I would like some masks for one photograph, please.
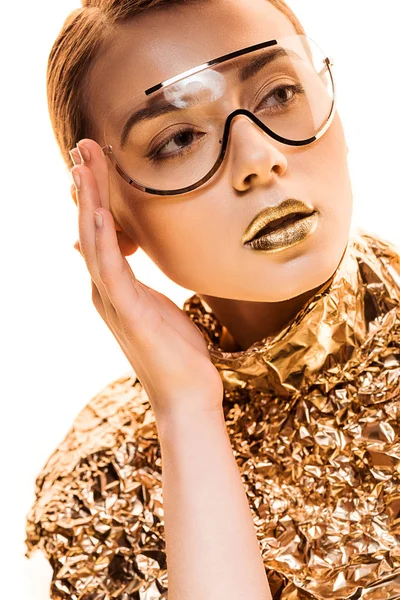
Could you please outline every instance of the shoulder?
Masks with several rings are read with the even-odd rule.
[[[148,397],[139,381],[133,372],[111,383],[98,393],[77,416],[70,431],[50,457],[36,480],[35,501],[27,517],[26,540],[29,555],[34,549],[41,549],[50,561],[53,568],[52,589],[60,591],[63,586],[66,593],[57,597],[68,598],[82,589],[94,591],[107,588],[110,593],[132,583],[132,577],[142,584],[144,589],[158,585],[157,589],[162,590],[161,581],[165,574],[161,471],[161,453],[154,416]]]
[[[374,232],[369,231],[361,227],[357,227],[352,231],[353,238],[356,242],[365,244],[377,255],[391,255],[399,259],[400,257],[400,249],[398,245],[387,239],[383,236]]]
[[[136,375],[133,371],[109,384],[93,397],[76,417],[70,430],[66,436],[49,458],[37,479],[37,486],[43,486],[46,479],[55,480],[68,475],[80,461],[95,453],[104,452],[124,441],[132,440],[148,429],[155,430],[155,418],[148,397]]]
[[[375,233],[370,232],[360,227],[356,227],[352,233],[352,243],[361,267],[361,272],[365,275],[366,283],[383,283],[386,287],[389,294],[396,303],[400,301],[400,249],[396,244]]]

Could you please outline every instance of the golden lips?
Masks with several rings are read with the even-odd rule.
[[[253,240],[263,229],[271,225],[275,225],[274,221],[287,217],[302,216],[308,216],[316,212],[314,208],[303,202],[292,198],[289,198],[284,200],[280,205],[268,207],[261,211],[250,223],[242,237],[242,244],[247,244]]]

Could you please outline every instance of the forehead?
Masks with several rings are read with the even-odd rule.
[[[279,37],[296,34],[296,30],[290,20],[267,0],[201,0],[194,4],[163,6],[141,13],[128,22],[117,26],[108,44],[94,66],[89,84],[90,106],[94,120],[107,118],[119,105],[124,106],[133,98],[145,98],[144,91],[160,82],[214,58],[234,51],[241,48]]]

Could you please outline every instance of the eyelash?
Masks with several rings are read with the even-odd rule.
[[[157,163],[164,162],[180,157],[184,154],[191,151],[193,144],[186,147],[181,150],[175,152],[168,155],[162,155],[161,150],[176,138],[185,133],[196,133],[193,128],[183,127],[172,134],[165,140],[153,151],[147,156],[150,160]],[[305,92],[304,87],[300,84],[293,85],[280,85],[273,89],[265,98],[267,99],[271,97],[279,91],[283,89],[288,89],[296,93],[292,97],[296,100],[296,96]],[[276,111],[282,110],[282,107],[278,106],[272,110]],[[292,101],[292,99],[285,103],[284,108]]]
[[[175,152],[168,155],[162,155],[161,150],[177,137],[184,133],[197,133],[194,129],[186,126],[176,131],[170,136],[157,148],[147,157],[154,162],[164,162],[178,157],[190,151],[193,144],[181,150]]]

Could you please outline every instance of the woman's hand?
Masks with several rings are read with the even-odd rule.
[[[84,258],[91,277],[92,300],[98,312],[113,334],[147,393],[156,416],[203,411],[222,410],[223,386],[219,373],[211,362],[206,342],[200,331],[183,311],[176,306],[169,298],[137,280],[119,246],[113,216],[106,207],[110,206],[109,196],[108,165],[100,146],[93,140],[85,139],[81,145],[90,153],[81,152],[82,161],[71,169],[76,185],[76,194],[79,213],[79,241],[75,245]],[[103,217],[103,225],[100,229],[95,228],[94,210]]]

